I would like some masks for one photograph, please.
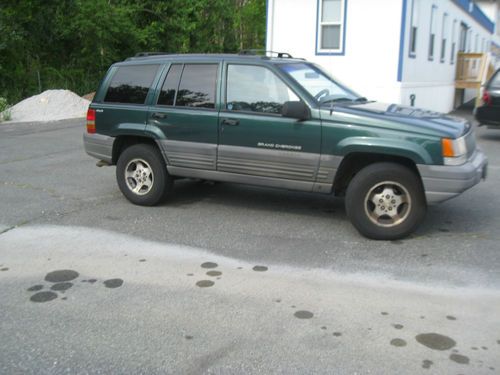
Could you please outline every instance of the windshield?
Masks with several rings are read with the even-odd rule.
[[[291,63],[289,64],[280,64],[279,68],[290,76],[308,91],[318,103],[349,102],[355,102],[366,101],[366,98],[361,97],[353,91],[335,81],[316,66],[308,63]]]

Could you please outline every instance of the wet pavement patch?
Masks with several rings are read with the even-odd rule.
[[[444,350],[448,350],[452,348],[456,345],[455,341],[449,337],[440,334],[434,333],[423,333],[425,334],[420,334],[415,337],[416,341],[425,346],[431,349],[443,351]]]
[[[194,337],[190,335],[186,335],[185,338],[187,340],[192,340],[193,338]]]
[[[146,259],[140,259],[139,262],[146,262]]]
[[[468,357],[463,355],[457,354],[451,354],[449,358],[453,361],[460,364],[466,364],[468,365],[470,361]]]
[[[342,333],[340,332],[335,332],[334,331],[333,336],[338,337],[342,336]]]
[[[294,313],[294,316],[299,319],[311,319],[314,315],[312,312],[304,310],[299,310]]]
[[[35,291],[39,291],[39,290],[43,289],[43,285],[39,284],[35,285],[34,285],[28,288],[27,291],[31,292]]]
[[[65,291],[69,289],[73,286],[73,283],[69,282],[64,282],[62,283],[57,283],[53,285],[52,285],[50,289],[54,291]]]
[[[212,287],[215,283],[213,281],[209,280],[201,280],[197,282],[196,281],[196,286],[197,286],[201,288]]]
[[[53,300],[57,298],[57,294],[53,292],[48,291],[44,291],[42,292],[38,292],[31,296],[30,299],[33,302],[41,303],[43,302],[47,302]]]
[[[213,262],[206,262],[201,264],[201,267],[207,269],[217,268],[218,266],[218,264]]]
[[[57,270],[55,271],[50,272],[45,276],[45,280],[49,282],[59,283],[60,282],[65,282],[70,281],[76,279],[79,275],[79,273],[73,270]]]
[[[7,271],[10,269],[8,267],[4,267],[0,269],[0,271]]]
[[[390,341],[390,345],[398,347],[403,347],[407,345],[406,341],[400,338],[395,338]]]
[[[190,277],[195,275],[193,273],[189,273],[187,274],[186,275],[186,276],[190,276]]]
[[[110,279],[106,280],[103,282],[106,288],[117,288],[122,286],[123,284],[123,280],[118,278],[114,278],[116,279]]]
[[[257,265],[252,268],[254,270],[252,271],[260,272],[264,272],[268,270],[268,267],[264,266]]]
[[[208,271],[206,274],[209,276],[214,277],[223,275],[222,274],[222,272],[218,271]]]
[[[429,360],[423,360],[422,363],[422,368],[427,369],[428,369],[433,365],[433,361]]]
[[[451,320],[457,320],[457,318],[453,316],[449,315],[448,316],[447,314],[446,319]]]
[[[382,313],[380,314],[385,316],[390,314],[387,312],[380,312]]]
[[[404,328],[404,326],[400,324],[394,324],[392,325],[395,329],[399,329],[397,330]]]

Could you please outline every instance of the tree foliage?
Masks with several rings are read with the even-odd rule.
[[[81,94],[94,91],[109,65],[141,51],[160,51],[176,53],[197,53],[234,52],[248,48],[263,48],[265,35],[265,0],[45,0],[0,0],[0,95],[8,98],[11,103],[44,90],[52,88],[66,88]]]

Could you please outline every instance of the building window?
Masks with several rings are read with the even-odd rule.
[[[460,36],[459,51],[462,52],[466,52],[468,43],[467,44],[468,30],[468,26],[462,22],[460,25]]]
[[[451,51],[450,60],[450,64],[454,64],[456,51],[456,40],[457,30],[456,32],[457,24],[457,20],[454,20],[452,26],[451,45]]]
[[[345,24],[345,14],[346,0],[319,0],[318,3],[319,8],[318,11],[317,52],[320,53],[342,53],[344,48],[343,44]]]
[[[445,13],[443,15],[442,28],[441,53],[440,58],[440,62],[445,62],[448,32],[448,15],[449,14]]]
[[[411,11],[410,34],[410,44],[409,57],[416,57],[417,44],[418,26],[418,18],[420,4],[420,0],[413,0],[412,3]]]
[[[430,27],[429,48],[428,55],[428,59],[432,61],[434,58],[435,45],[436,37],[436,32],[437,26],[436,28],[437,19],[436,15],[437,11],[437,6],[433,5],[431,9]]]

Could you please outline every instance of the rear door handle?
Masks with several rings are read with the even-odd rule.
[[[232,126],[236,126],[239,125],[239,120],[233,119],[223,119],[222,121],[222,125]]]
[[[167,114],[158,112],[156,112],[152,114],[152,118],[155,119],[163,119],[167,118]]]

